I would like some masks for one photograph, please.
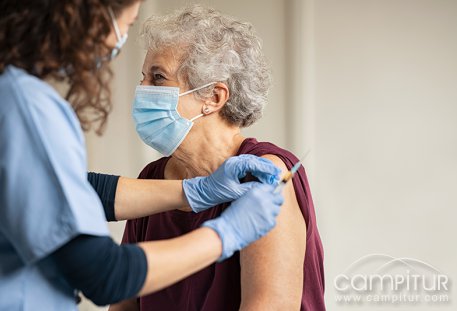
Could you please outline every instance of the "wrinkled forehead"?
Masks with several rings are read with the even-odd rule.
[[[166,74],[176,76],[181,72],[179,72],[182,64],[185,58],[188,54],[187,49],[182,45],[167,45],[157,49],[148,49],[145,58],[143,65],[143,72],[150,72],[152,68],[159,67],[166,71]]]

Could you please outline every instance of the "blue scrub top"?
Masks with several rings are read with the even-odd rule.
[[[78,119],[68,103],[48,84],[18,68],[9,65],[0,76],[0,310],[59,310],[76,310],[74,291],[59,274],[49,257],[51,253],[79,234],[104,236],[109,235],[101,203],[97,195],[87,180],[86,154],[83,136]]]

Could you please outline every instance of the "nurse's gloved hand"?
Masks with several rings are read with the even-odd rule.
[[[239,155],[241,156],[232,157],[225,161],[212,175],[205,177],[199,177],[183,180],[183,189],[190,207],[195,212],[199,212],[222,203],[229,202],[237,199],[247,192],[256,182],[251,182],[241,183],[240,179],[244,178],[249,173],[258,179],[261,183],[270,184],[276,184],[279,180],[280,170],[272,162],[267,159],[251,155]]]
[[[220,217],[204,222],[202,226],[211,228],[217,232],[222,241],[222,254],[218,261],[221,261],[233,255],[234,252],[239,250],[263,236],[271,230],[276,225],[276,217],[280,211],[280,207],[284,201],[283,196],[279,193],[274,193],[275,186],[257,183],[247,194],[233,202],[221,215]]]

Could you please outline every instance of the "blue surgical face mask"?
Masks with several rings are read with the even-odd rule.
[[[107,8],[108,12],[110,16],[111,20],[115,33],[117,41],[115,46],[108,55],[100,56],[96,58],[95,63],[96,69],[100,69],[103,63],[108,61],[108,62],[113,60],[120,52],[121,49],[126,42],[128,37],[128,34],[121,35],[120,29],[116,19],[114,13],[110,7]]]
[[[127,41],[128,35],[126,32],[124,35],[121,35],[120,29],[116,19],[112,10],[109,6],[108,10],[113,26],[117,40],[116,46],[112,49],[111,53],[108,58],[111,60],[113,59],[119,54],[122,47],[125,43]]]
[[[121,35],[121,31],[114,15],[114,14],[113,10],[109,7],[108,8],[108,12],[111,19],[111,23],[113,24],[114,32],[116,35],[116,40],[117,40],[116,44],[109,54],[107,55],[102,56],[98,56],[95,60],[95,68],[100,69],[102,66],[104,62],[108,62],[113,60],[121,51],[121,49],[124,45],[127,40],[128,36],[128,34]]]
[[[149,86],[137,86],[134,100],[132,113],[138,134],[143,141],[145,143],[165,156],[170,156],[179,146],[183,141],[191,129],[195,120],[203,116],[203,114],[198,115],[189,120],[179,115],[177,109],[179,97],[186,95],[209,86],[216,83],[213,82],[183,93],[179,94],[179,87]]]

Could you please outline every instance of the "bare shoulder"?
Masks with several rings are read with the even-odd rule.
[[[261,157],[264,158],[265,158],[273,162],[277,167],[281,169],[282,173],[284,173],[288,170],[285,164],[278,156],[271,154],[266,154]]]
[[[306,245],[306,225],[296,198],[293,183],[289,182],[283,190],[284,202],[275,228],[264,237],[242,250],[240,256],[241,272],[242,304],[240,310],[299,310],[301,301],[303,281],[303,267]],[[284,162],[276,155],[268,154],[261,157],[271,160],[283,173],[288,170]]]

